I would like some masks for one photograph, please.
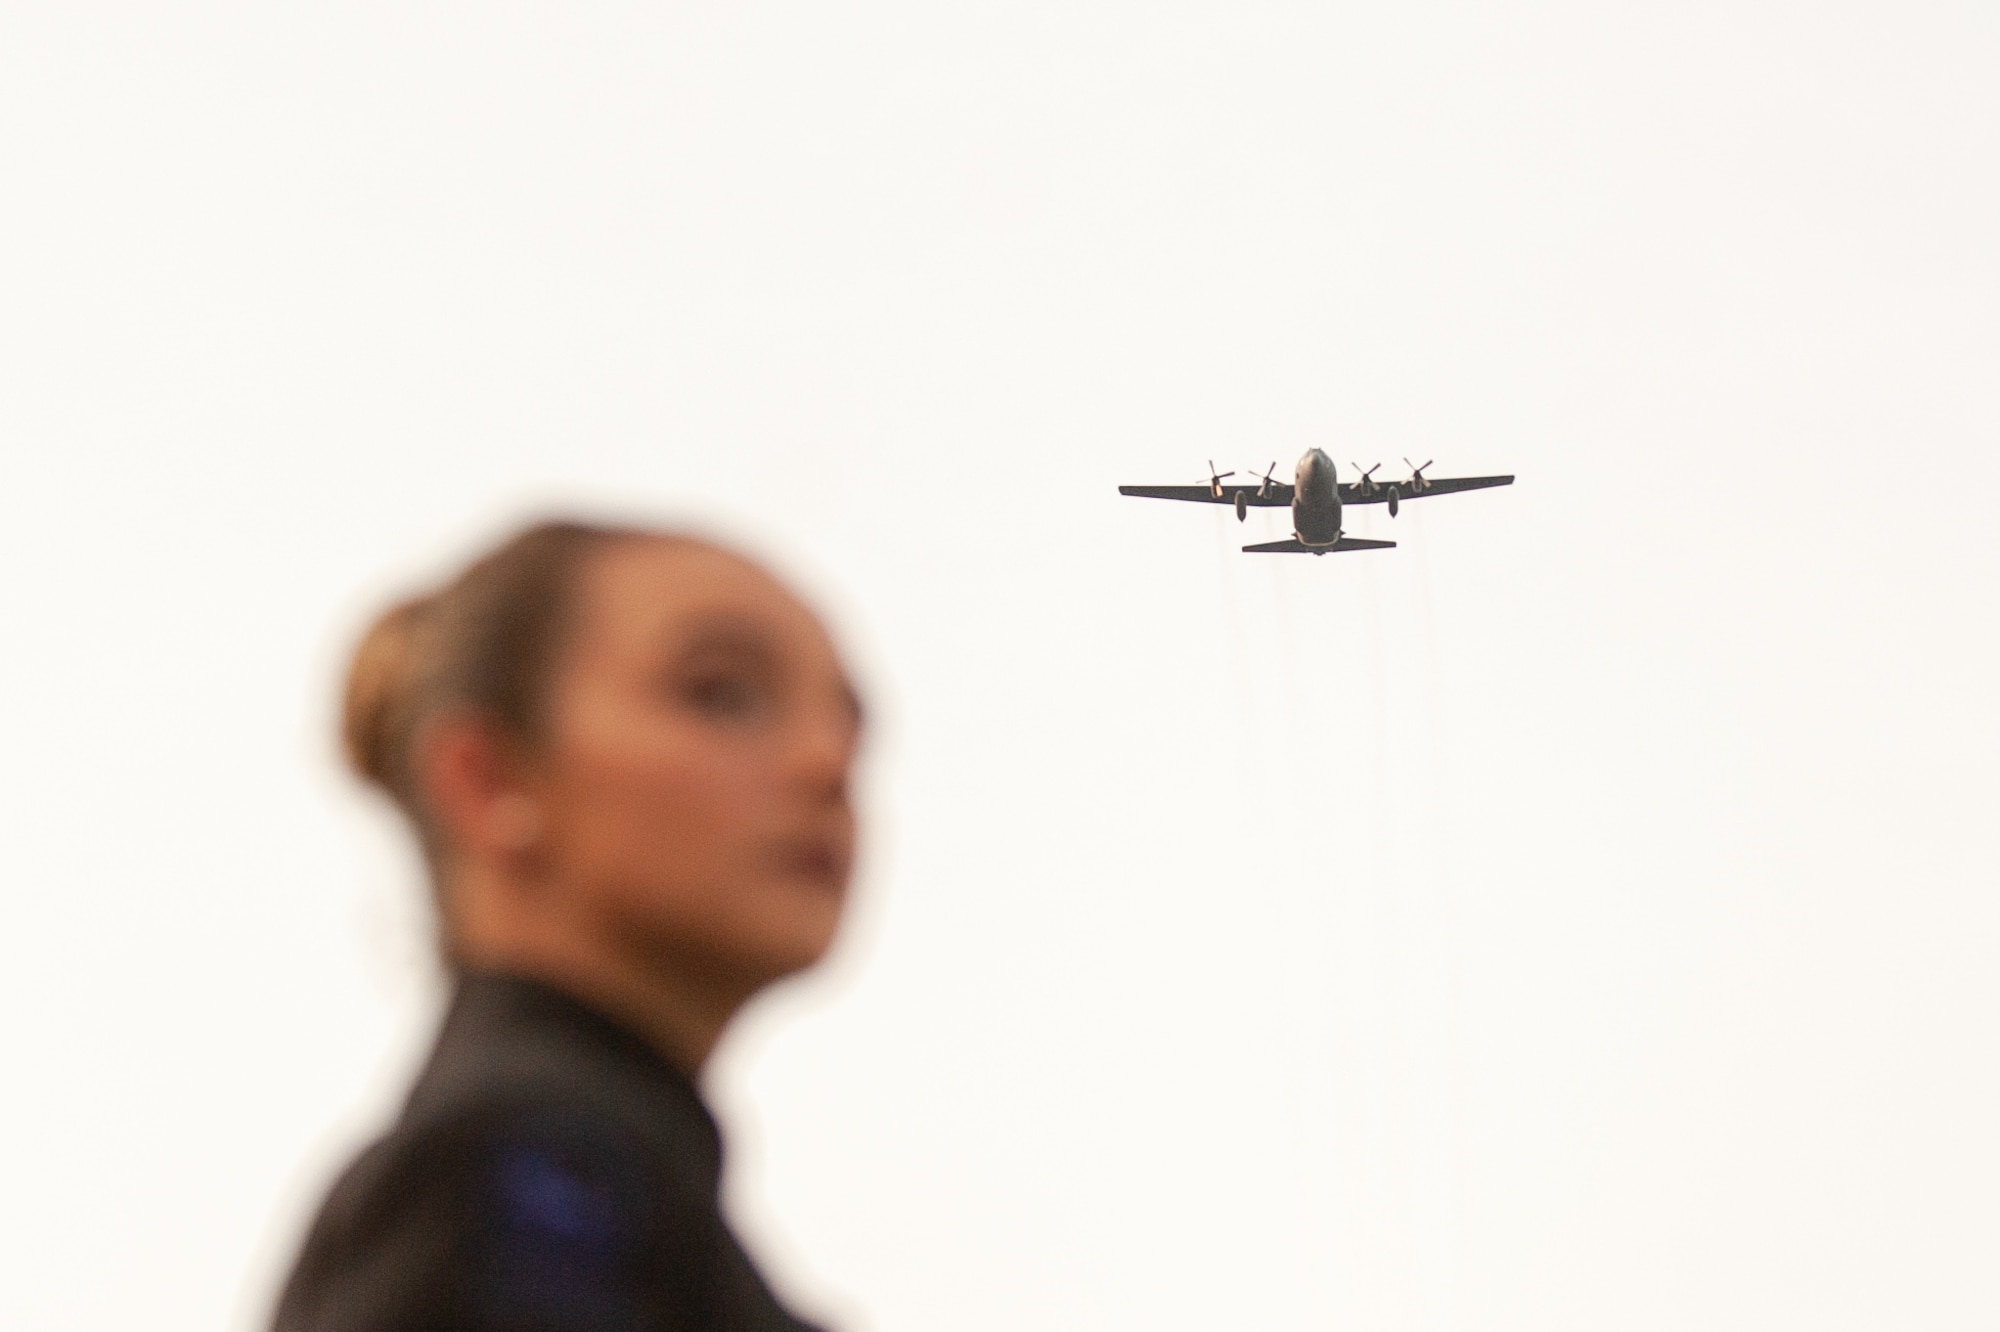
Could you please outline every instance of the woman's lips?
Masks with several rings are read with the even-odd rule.
[[[772,846],[771,861],[783,877],[803,882],[823,891],[838,893],[844,889],[848,875],[848,857],[841,840],[831,837],[802,836],[782,839]]]

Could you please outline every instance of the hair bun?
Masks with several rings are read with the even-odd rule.
[[[341,718],[343,749],[354,773],[386,794],[407,816],[433,862],[443,843],[423,799],[417,741],[425,728],[440,713],[457,710],[482,718],[512,740],[532,744],[551,683],[556,653],[565,633],[583,563],[607,544],[629,540],[680,540],[674,533],[554,520],[526,527],[428,593],[398,602],[381,615],[356,644],[347,676]]]
[[[422,595],[398,603],[380,616],[357,645],[349,668],[343,702],[342,735],[347,758],[354,772],[401,802],[409,793],[408,762],[412,727],[417,719],[427,656],[424,631],[436,599]]]

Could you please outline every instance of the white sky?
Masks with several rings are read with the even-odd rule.
[[[698,519],[767,553],[814,588],[852,645],[876,702],[871,846],[855,925],[829,969],[759,1010],[717,1067],[737,1216],[783,1288],[843,1329],[1728,1329],[1994,1326],[2000,1217],[1996,581],[2000,581],[2000,9],[1976,3],[1268,3],[56,5],[0,0],[0,584],[10,628],[1,721],[7,927],[0,935],[0,1326],[45,1330],[256,1328],[324,1180],[391,1107],[436,1014],[415,870],[392,825],[334,763],[331,705],[345,648],[373,608],[528,513],[564,505]],[[1319,560],[1236,555],[1285,519],[1119,499],[1114,486],[1292,460],[1314,444],[1347,461],[1519,473],[1516,487],[1355,517],[1400,550]]]

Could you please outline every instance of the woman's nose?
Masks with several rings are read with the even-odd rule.
[[[844,802],[858,738],[851,708],[821,705],[800,718],[790,747],[789,764],[796,779],[819,799]]]

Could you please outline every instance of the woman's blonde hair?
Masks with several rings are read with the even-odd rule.
[[[531,747],[540,737],[559,654],[571,626],[582,574],[592,558],[609,546],[631,540],[677,539],[670,533],[565,520],[539,522],[514,534],[439,588],[394,604],[376,620],[357,645],[347,676],[341,732],[348,761],[356,774],[385,793],[409,819],[435,871],[443,848],[418,778],[416,752],[425,726],[439,716],[459,712],[474,714],[514,741]]]

